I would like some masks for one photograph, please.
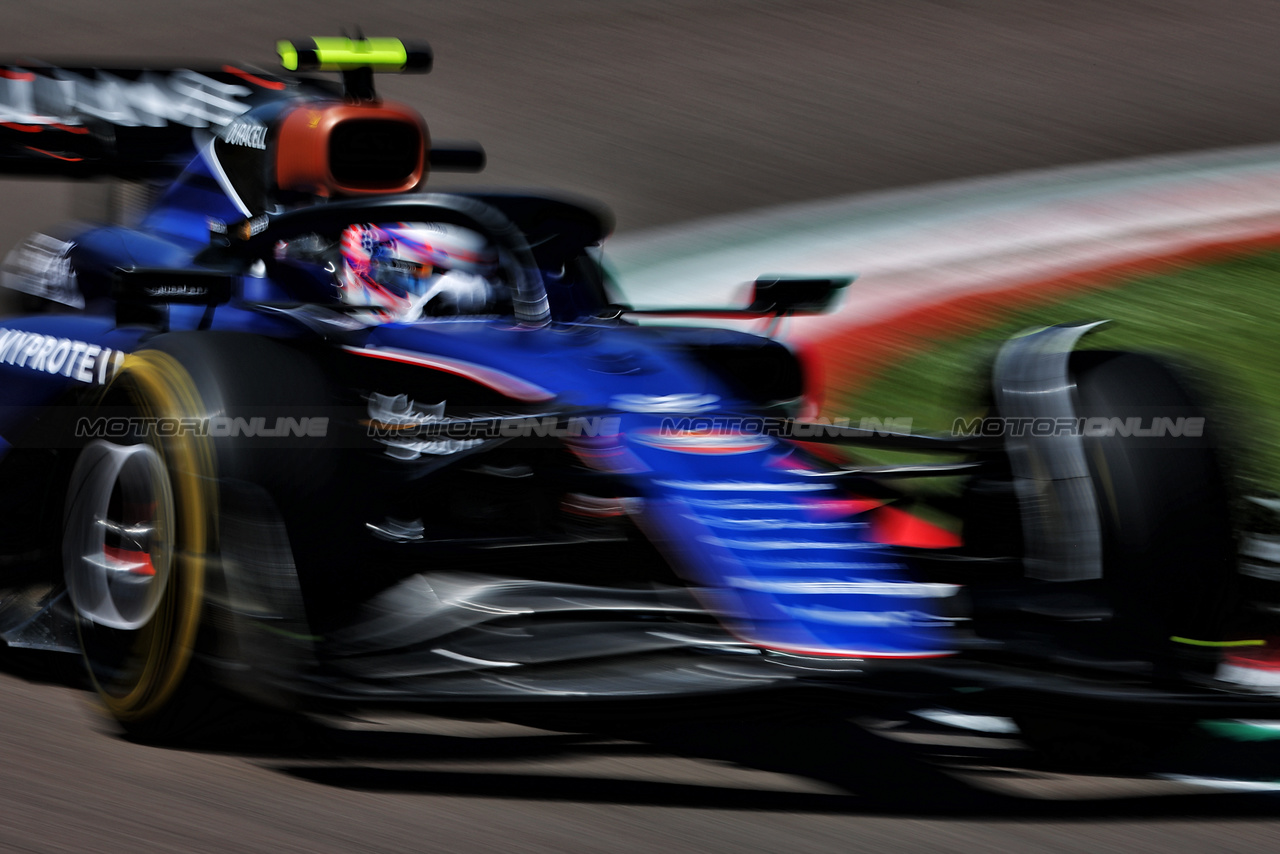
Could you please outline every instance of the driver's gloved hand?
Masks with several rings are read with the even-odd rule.
[[[438,316],[461,314],[484,314],[492,302],[494,295],[494,287],[482,276],[460,271],[450,271],[441,275],[432,285],[425,295],[423,315]]]

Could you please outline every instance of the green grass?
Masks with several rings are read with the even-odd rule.
[[[1035,307],[1018,309],[996,319],[983,333],[941,341],[921,342],[922,349],[883,373],[860,391],[831,394],[834,410],[856,420],[860,416],[912,416],[914,431],[949,431],[957,414],[974,414],[986,379],[982,372],[1002,340],[1028,327],[1104,318],[1115,321],[1086,339],[1089,348],[1137,350],[1165,355],[1194,368],[1193,374],[1221,411],[1218,417],[1229,419],[1231,443],[1239,449],[1240,472],[1258,488],[1280,491],[1280,252],[1267,252],[1158,274],[1146,275]]]

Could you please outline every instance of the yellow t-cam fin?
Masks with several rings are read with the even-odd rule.
[[[308,39],[278,41],[276,46],[284,68],[289,71],[345,71],[366,68],[376,71],[409,72],[425,73],[431,69],[432,51],[424,44],[406,44],[397,38],[377,38],[355,39],[340,37],[317,37]]]

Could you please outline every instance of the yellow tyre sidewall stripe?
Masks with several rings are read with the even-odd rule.
[[[216,462],[210,438],[190,434],[150,439],[165,464],[173,497],[173,564],[163,599],[152,621],[139,631],[135,651],[141,661],[138,679],[123,692],[111,692],[89,669],[97,693],[109,713],[120,721],[142,721],[158,714],[174,696],[188,670],[199,626],[204,596],[206,564],[215,547],[217,520]],[[160,351],[144,351],[126,356],[112,387],[123,386],[144,418],[184,418],[206,414],[192,378],[176,359]]]

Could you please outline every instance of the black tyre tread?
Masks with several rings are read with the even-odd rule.
[[[1173,637],[1218,641],[1229,626],[1234,601],[1236,543],[1233,530],[1231,485],[1215,435],[1217,426],[1188,382],[1165,362],[1143,354],[1108,351],[1081,351],[1072,356],[1071,369],[1076,388],[1077,412],[1082,417],[1141,417],[1145,425],[1152,416],[1205,418],[1203,436],[1162,437],[1085,437],[1085,452],[1094,484],[1103,530],[1104,582],[1116,611],[1114,630],[1121,642],[1157,657]]]

